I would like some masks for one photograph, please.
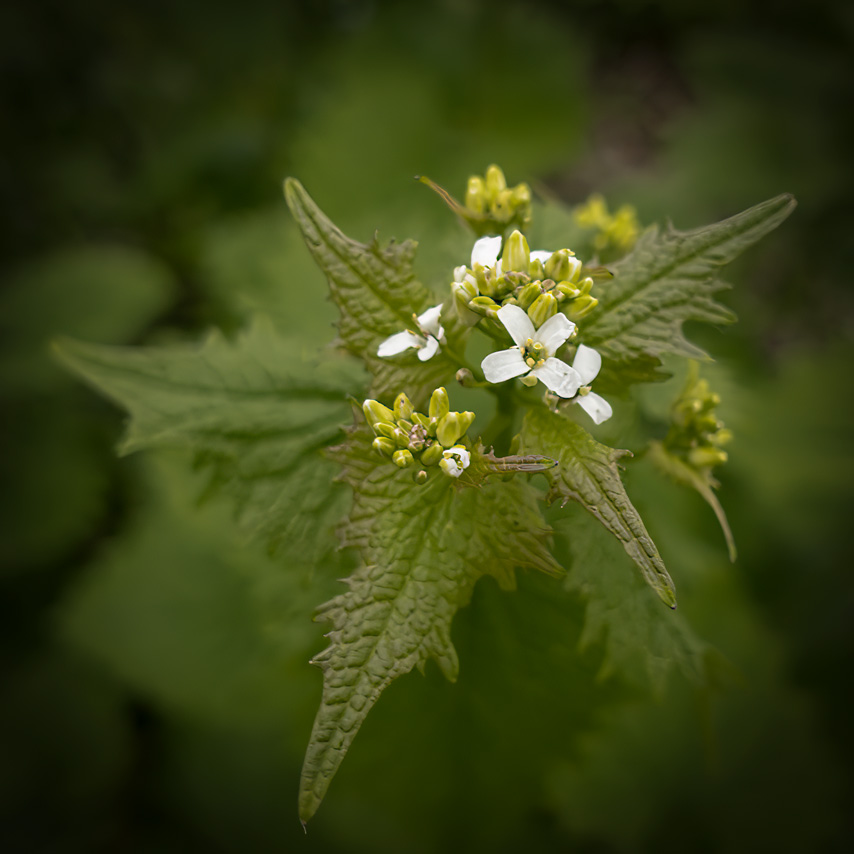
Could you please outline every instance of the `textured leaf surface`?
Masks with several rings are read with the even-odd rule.
[[[789,195],[781,195],[714,225],[687,232],[677,231],[671,225],[661,232],[655,226],[642,234],[631,254],[611,267],[616,277],[596,288],[600,304],[581,328],[584,343],[599,350],[605,362],[633,362],[644,353],[655,356],[668,353],[691,358],[706,359],[706,354],[686,339],[682,330],[683,322],[691,320],[712,323],[731,323],[735,318],[731,311],[715,300],[714,294],[727,286],[718,277],[718,270],[781,223],[794,209],[796,201]]]
[[[521,451],[538,452],[558,460],[558,466],[545,473],[550,485],[549,500],[559,500],[564,504],[571,500],[580,504],[615,536],[635,563],[644,579],[668,606],[676,607],[674,586],[655,545],[626,493],[620,478],[617,463],[628,452],[613,449],[597,442],[581,427],[564,416],[540,407],[530,411],[524,420],[521,436]]]
[[[131,416],[121,450],[124,454],[148,447],[178,446],[192,449],[199,463],[213,465],[213,486],[226,488],[237,502],[240,521],[251,531],[266,538],[275,547],[286,542],[291,554],[312,561],[331,547],[331,529],[343,512],[344,493],[331,487],[336,467],[322,456],[322,450],[340,434],[340,426],[348,416],[347,392],[357,390],[359,382],[352,365],[341,360],[318,364],[309,361],[265,324],[257,324],[232,344],[215,332],[201,345],[157,348],[116,348],[65,341],[57,346],[58,354],[70,368],[129,412]]]
[[[342,343],[350,352],[363,359],[374,377],[370,392],[377,398],[393,396],[405,389],[416,405],[420,404],[425,393],[446,382],[459,366],[443,349],[426,362],[419,361],[414,348],[392,358],[379,358],[376,354],[379,344],[389,336],[405,329],[416,330],[412,316],[439,302],[415,276],[413,267],[416,245],[412,240],[381,246],[376,236],[370,244],[359,243],[343,234],[319,208],[298,181],[289,178],[285,184],[286,199],[310,252],[327,277],[332,296],[341,313],[338,329]]]
[[[364,564],[347,580],[348,590],[324,605],[319,618],[332,624],[329,647],[313,660],[324,670],[323,696],[306,755],[300,793],[300,816],[304,822],[314,814],[359,728],[384,688],[399,676],[433,658],[449,680],[457,679],[458,659],[450,638],[451,621],[457,609],[467,604],[477,579],[492,574],[503,588],[513,588],[515,567],[538,569],[553,575],[561,571],[544,544],[548,533],[536,504],[535,492],[521,479],[466,489],[435,470],[425,486],[415,487],[410,473],[379,462],[370,449],[370,439],[365,430],[354,428],[349,441],[332,452],[344,468],[344,477],[356,493],[348,522],[342,529],[343,544],[358,549]]]

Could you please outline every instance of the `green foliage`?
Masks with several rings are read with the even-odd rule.
[[[313,659],[324,670],[324,692],[304,764],[300,795],[300,817],[305,822],[314,814],[361,724],[385,687],[398,677],[434,658],[446,678],[456,681],[459,665],[450,637],[451,620],[458,609],[468,603],[475,583],[483,575],[492,575],[505,590],[515,587],[515,567],[534,568],[553,575],[561,571],[543,542],[548,532],[536,507],[535,493],[523,482],[489,484],[477,489],[460,487],[447,477],[435,476],[424,488],[414,485],[410,475],[390,465],[377,466],[367,429],[352,429],[347,442],[330,453],[343,466],[343,475],[354,491],[354,504],[342,531],[344,545],[358,549],[363,565],[347,580],[348,590],[323,606],[319,617],[332,625],[329,647]],[[503,535],[494,536],[496,524]]]
[[[322,457],[322,450],[336,438],[347,415],[346,395],[361,383],[353,365],[334,360],[319,366],[301,353],[299,348],[279,337],[268,324],[258,322],[232,344],[219,333],[211,333],[201,346],[119,349],[68,341],[57,344],[57,353],[69,367],[129,411],[131,418],[119,451],[128,453],[145,448],[175,446],[192,450],[197,464],[213,467],[212,488],[225,488],[235,500],[242,525],[267,540],[273,548],[284,547],[310,564],[329,552],[329,530],[342,512],[339,493],[332,488],[334,466]]]
[[[520,436],[521,450],[529,452],[536,449],[558,460],[558,466],[545,473],[550,485],[549,501],[561,500],[562,507],[570,501],[576,501],[618,539],[645,579],[663,602],[672,608],[676,606],[674,586],[655,545],[630,501],[621,482],[617,462],[629,452],[615,450],[597,442],[581,427],[566,417],[539,407],[532,408],[526,416]]]

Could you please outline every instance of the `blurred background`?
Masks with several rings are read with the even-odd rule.
[[[133,2],[5,3],[0,11],[4,136],[1,161],[3,289],[0,293],[3,535],[0,539],[0,848],[10,852],[426,852],[455,850],[620,852],[843,851],[850,845],[854,738],[850,724],[854,589],[850,548],[854,241],[851,114],[854,6],[830,0],[794,3],[711,2],[432,0],[411,4],[358,1]],[[201,482],[178,453],[114,458],[123,416],[52,363],[47,343],[60,333],[102,343],[149,344],[194,339],[212,324],[233,332],[260,310],[308,349],[328,342],[335,314],[282,200],[281,180],[293,174],[350,235],[418,238],[422,276],[437,290],[447,285],[447,262],[469,242],[439,200],[411,177],[425,173],[460,196],[466,178],[494,161],[542,194],[574,205],[600,190],[613,207],[630,201],[644,224],[671,218],[680,229],[711,223],[784,191],[800,203],[790,220],[726,271],[737,327],[688,330],[717,360],[705,373],[723,398],[719,413],[736,434],[720,490],[741,554],[731,566],[712,514],[698,497],[658,478],[643,459],[627,472],[628,486],[678,584],[682,616],[720,653],[719,681],[697,685],[678,672],[652,685],[643,661],[603,674],[607,640],[580,646],[585,604],[577,589],[526,575],[513,596],[484,581],[453,625],[462,668],[459,684],[448,685],[434,667],[395,682],[369,718],[305,838],[295,816],[298,773],[320,692],[321,674],[306,662],[324,643],[308,614],[338,589],[327,567],[296,573],[235,532],[227,503],[197,503]],[[663,412],[678,383],[639,394],[648,413]]]

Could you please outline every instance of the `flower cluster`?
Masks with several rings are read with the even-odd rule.
[[[508,189],[504,172],[495,164],[488,166],[484,177],[472,175],[468,181],[465,199],[465,217],[478,233],[486,233],[498,231],[514,224],[524,229],[529,224],[531,216],[531,190],[525,182]]]
[[[599,193],[590,196],[586,203],[575,209],[574,218],[577,224],[585,228],[595,229],[596,233],[593,239],[593,247],[599,253],[605,254],[611,251],[619,255],[625,254],[632,248],[638,237],[639,226],[635,209],[630,205],[623,205],[613,214],[609,214],[604,198]]]
[[[440,316],[441,306],[437,305],[428,309],[420,315],[413,314],[413,324],[418,331],[405,330],[392,335],[381,343],[376,354],[382,358],[398,355],[408,349],[416,348],[418,357],[422,361],[429,360],[439,349],[441,343],[444,339],[444,330],[440,323]]]
[[[417,460],[425,469],[437,465],[448,476],[458,478],[470,463],[470,451],[463,442],[465,434],[475,417],[474,413],[450,411],[447,391],[442,387],[434,390],[431,396],[427,415],[415,411],[407,395],[403,392],[396,397],[393,410],[372,398],[363,402],[363,412],[376,437],[371,444],[375,451],[401,468],[413,466]],[[416,481],[423,484],[428,478],[426,470],[416,472]]]
[[[727,461],[727,453],[721,448],[732,439],[732,434],[717,417],[714,410],[720,403],[720,396],[710,390],[706,380],[699,378],[699,369],[696,362],[691,362],[687,384],[673,405],[671,412],[671,426],[663,445],[670,453],[682,459],[694,468],[708,472]]]

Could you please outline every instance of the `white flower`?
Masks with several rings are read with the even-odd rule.
[[[458,478],[462,473],[470,464],[470,453],[463,445],[456,445],[443,451],[443,458],[439,463],[440,467],[445,474],[451,477]]]
[[[576,326],[563,314],[559,313],[550,318],[536,331],[525,310],[513,304],[504,306],[496,312],[498,316],[517,346],[489,354],[482,362],[481,366],[488,383],[499,383],[517,377],[530,376],[541,381],[553,392],[563,398],[572,398],[584,382],[578,371],[552,355],[570,338]]]
[[[593,348],[580,344],[572,366],[581,379],[582,386],[573,402],[579,404],[588,414],[596,424],[600,424],[612,416],[612,408],[606,400],[597,394],[589,390],[589,386],[600,371],[602,359],[600,354]]]
[[[499,235],[494,237],[484,237],[477,240],[473,247],[471,258],[471,268],[473,269],[476,263],[484,267],[497,267],[497,273],[500,274],[501,270],[499,256],[502,244],[502,239]]]
[[[413,314],[421,335],[408,330],[391,335],[380,344],[377,351],[377,355],[383,358],[397,355],[411,348],[418,349],[418,358],[422,361],[428,360],[438,351],[440,343],[444,338],[444,330],[440,323],[441,304],[428,309],[416,318]]]

